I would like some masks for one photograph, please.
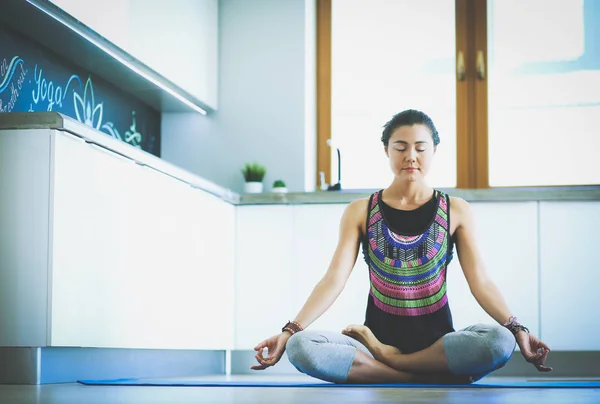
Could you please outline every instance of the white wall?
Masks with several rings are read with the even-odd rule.
[[[163,114],[162,129],[162,155],[164,159],[232,190],[242,191],[243,178],[239,170],[246,161],[258,161],[266,166],[265,190],[269,190],[274,180],[283,179],[291,191],[305,191],[305,181],[315,177],[314,173],[306,175],[303,169],[314,166],[314,143],[304,141],[314,135],[314,103],[307,99],[307,92],[314,97],[314,71],[307,71],[307,58],[314,58],[314,44],[307,48],[306,39],[311,37],[305,26],[314,24],[314,15],[305,11],[309,3],[304,0],[220,0],[219,7],[219,110],[206,117],[194,114]],[[307,116],[310,124],[306,126]]]
[[[305,0],[305,75],[305,127],[304,186],[304,191],[312,191],[316,189],[317,183],[316,179],[317,169],[317,106],[316,102],[317,96],[316,80],[317,72],[316,43],[317,39],[316,30],[316,1],[312,0]]]

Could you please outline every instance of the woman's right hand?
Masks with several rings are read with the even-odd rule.
[[[283,332],[259,343],[253,350],[257,351],[255,357],[259,364],[251,367],[254,370],[263,370],[271,366],[274,366],[281,358],[285,350],[286,344],[291,336],[290,332]],[[263,357],[263,349],[268,348],[268,353],[266,357]]]

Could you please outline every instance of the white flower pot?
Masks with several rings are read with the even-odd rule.
[[[256,194],[257,193],[262,193],[263,189],[263,183],[261,182],[245,182],[244,187],[244,192],[247,193],[252,193]]]
[[[277,188],[273,188],[272,191],[274,193],[287,193],[288,191],[286,187],[275,187]]]

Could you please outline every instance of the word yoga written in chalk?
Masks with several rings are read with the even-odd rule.
[[[0,113],[55,111],[75,119],[82,123],[130,145],[160,156],[160,113],[147,105],[98,78],[50,54],[38,45],[0,26]]]

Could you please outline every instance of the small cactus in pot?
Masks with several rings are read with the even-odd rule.
[[[287,193],[288,191],[285,182],[281,180],[277,180],[273,182],[272,192],[277,193]]]

